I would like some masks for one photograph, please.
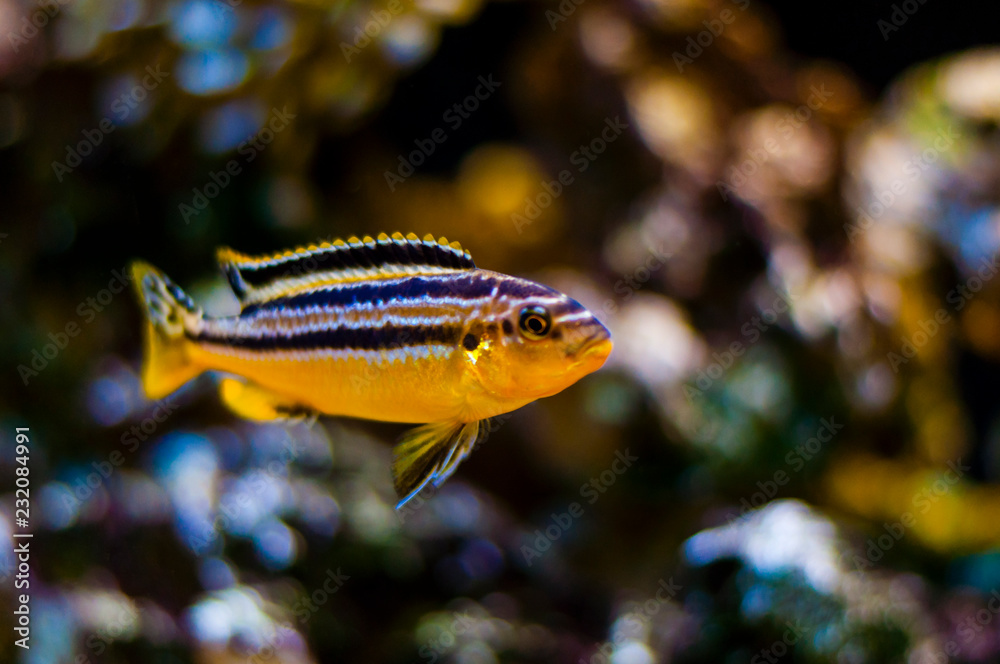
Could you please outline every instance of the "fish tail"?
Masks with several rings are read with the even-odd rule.
[[[192,361],[190,351],[194,344],[185,333],[199,326],[203,313],[185,293],[164,274],[151,265],[137,260],[130,267],[131,275],[145,313],[144,336],[144,357],[142,379],[144,389],[149,399],[157,399],[168,395],[203,372],[204,368]]]

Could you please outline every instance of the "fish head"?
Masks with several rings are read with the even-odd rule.
[[[492,309],[485,318],[486,339],[481,352],[475,359],[475,372],[482,387],[491,394],[511,403],[523,403],[558,393],[603,366],[613,347],[609,331],[587,308],[571,298],[550,288],[525,280],[506,277],[492,303]]]

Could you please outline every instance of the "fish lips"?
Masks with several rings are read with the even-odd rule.
[[[603,366],[614,346],[609,331],[601,324],[597,322],[597,329],[586,337],[583,341],[571,350],[569,355],[574,358],[577,365],[586,365],[591,372]]]

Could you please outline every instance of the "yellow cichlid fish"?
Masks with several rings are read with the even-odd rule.
[[[206,370],[223,373],[219,394],[228,407],[244,418],[261,421],[307,412],[422,425],[406,433],[394,450],[393,476],[400,507],[431,481],[440,486],[472,450],[485,420],[561,391],[603,365],[612,348],[609,332],[585,307],[561,293],[530,281],[476,268],[471,256],[457,243],[397,234],[321,244],[254,258],[223,247],[217,257],[243,307],[239,316],[209,319],[181,289],[155,268],[141,261],[131,265],[132,275],[145,309],[143,386],[150,399],[164,397]]]

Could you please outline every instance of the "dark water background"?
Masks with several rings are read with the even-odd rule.
[[[0,660],[34,662],[839,662],[990,662],[1000,657],[1000,419],[1000,284],[989,267],[1000,249],[1000,57],[996,5],[925,1],[885,40],[879,21],[892,21],[893,3],[583,2],[557,21],[558,3],[406,2],[348,62],[342,48],[389,2],[122,1],[58,5],[36,34],[24,27],[39,5],[0,0],[0,169],[6,204],[0,219],[0,470],[0,605]],[[149,403],[138,386],[140,309],[118,276],[138,256],[164,269],[212,312],[232,311],[235,303],[214,263],[218,245],[262,253],[341,236],[399,230],[459,239],[482,267],[536,279],[572,294],[606,319],[616,344],[606,369],[505,419],[444,487],[397,514],[389,472],[390,446],[403,427],[323,418],[316,425],[258,426],[236,419],[220,405],[212,377],[200,378],[165,403]],[[12,533],[31,531],[30,651],[16,647],[17,571]],[[16,427],[30,427],[31,526],[15,524]],[[590,159],[579,151],[616,121],[629,126]],[[707,23],[725,26],[679,69],[676,63]],[[260,150],[242,143],[278,116],[280,128]],[[438,128],[447,138],[428,155],[410,157]],[[422,161],[403,182],[386,183],[401,161]],[[565,170],[573,180],[553,199],[544,194]],[[473,103],[481,76],[501,85]],[[458,102],[476,106],[459,122],[447,112]]]

